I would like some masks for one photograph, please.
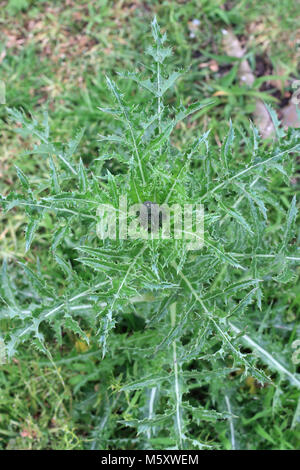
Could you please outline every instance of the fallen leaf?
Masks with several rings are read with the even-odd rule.
[[[298,115],[296,110],[296,106],[295,104],[290,102],[290,103],[281,110],[282,116],[282,122],[284,126],[289,127],[293,127],[297,128],[300,127],[300,123]]]
[[[266,107],[261,100],[257,99],[255,104],[254,117],[254,121],[259,130],[261,135],[263,139],[267,138],[274,134],[275,130],[272,120]],[[232,31],[228,30],[222,30],[223,36],[223,42],[225,51],[229,56],[234,57],[241,59],[245,53],[245,49],[242,48],[238,38],[234,35]],[[241,60],[238,73],[240,83],[245,84],[250,87],[252,86],[255,80],[255,77],[253,73],[247,60]]]
[[[223,90],[219,90],[217,91],[212,95],[215,96],[223,96],[228,95],[228,92],[227,92]]]

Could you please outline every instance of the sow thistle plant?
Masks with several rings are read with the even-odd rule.
[[[98,358],[84,383],[96,377],[99,383],[101,399],[93,398],[100,408],[99,423],[94,429],[92,448],[162,448],[185,449],[220,448],[219,432],[227,432],[231,448],[237,448],[242,440],[240,417],[244,407],[236,401],[237,391],[250,375],[261,386],[280,387],[289,383],[291,387],[300,388],[300,378],[291,359],[292,348],[278,351],[278,341],[263,324],[277,302],[276,291],[296,282],[300,258],[295,238],[296,201],[294,196],[287,212],[271,190],[271,182],[275,177],[280,185],[287,184],[293,172],[293,161],[300,148],[300,130],[283,131],[270,108],[277,134],[272,144],[262,143],[255,127],[250,124],[246,132],[236,132],[232,124],[221,148],[217,147],[210,133],[198,130],[195,139],[183,148],[173,143],[174,130],[181,121],[214,102],[195,103],[186,108],[182,105],[171,107],[166,104],[165,96],[183,72],[169,70],[170,50],[155,18],[152,23],[153,44],[146,51],[153,63],[138,73],[121,74],[122,79],[132,80],[148,94],[147,104],[141,107],[127,101],[111,77],[105,77],[111,96],[112,108],[100,108],[101,112],[108,113],[115,124],[113,134],[100,137],[100,156],[87,166],[77,156],[83,130],[65,145],[55,142],[50,134],[47,113],[41,123],[14,109],[7,109],[11,119],[22,124],[21,133],[37,138],[37,144],[27,153],[40,155],[48,160],[49,174],[40,183],[32,182],[20,168],[16,168],[21,190],[0,198],[4,211],[25,210],[29,220],[25,233],[26,253],[33,248],[41,226],[50,233],[49,264],[19,262],[15,270],[3,262],[0,294],[2,334],[7,359],[15,357],[23,343],[32,345],[52,359],[48,345],[54,340],[61,346],[64,342],[64,332],[69,331],[81,338]],[[128,206],[146,203],[147,209],[155,204],[204,205],[204,247],[190,250],[187,236],[162,238],[162,219],[157,236],[146,229],[147,237],[108,237],[101,239],[97,234],[99,207],[110,206],[120,215],[119,200],[126,196]],[[285,225],[276,232],[270,229],[270,217],[284,212]],[[284,308],[279,322],[284,325]],[[299,410],[295,410],[295,423],[299,418]]]

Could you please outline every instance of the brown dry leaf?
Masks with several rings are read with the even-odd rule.
[[[209,67],[211,71],[216,72],[220,69],[219,68],[218,64],[215,60],[211,60],[209,64]]]
[[[199,69],[205,68],[209,66],[209,62],[201,62],[203,63],[199,63],[198,66]]]
[[[20,432],[21,437],[25,437],[31,439],[36,439],[37,435],[36,431],[35,431],[31,429],[26,429],[26,428]]]
[[[223,34],[223,42],[225,51],[229,56],[238,58],[242,58],[245,54],[245,50],[241,46],[239,41],[236,37],[231,31],[227,30],[222,30]],[[240,82],[249,86],[253,86],[252,85],[255,79],[251,69],[247,60],[243,60],[240,64],[239,69],[239,74]]]
[[[278,89],[283,93],[284,88],[288,86],[287,79],[287,70],[281,65],[277,65],[275,68],[274,76],[275,75],[283,78],[281,79],[277,78],[279,79],[270,80],[270,84]]]
[[[261,135],[263,139],[270,137],[275,131],[273,123],[271,119],[268,111],[264,103],[260,100],[256,100],[255,109],[253,114],[254,116],[254,121],[259,130]]]
[[[223,90],[219,90],[217,91],[212,95],[215,96],[225,96],[229,94],[225,91]]]
[[[268,111],[265,105],[261,100],[257,99],[256,102],[254,114],[254,121],[259,130],[261,135],[263,139],[270,137],[275,131],[274,126]],[[232,31],[228,30],[222,30],[223,34],[223,43],[225,52],[231,57],[242,58],[246,51],[242,48],[238,38],[234,35]],[[242,60],[240,64],[238,73],[239,79],[241,84],[245,84],[250,87],[252,86],[255,79],[255,77],[251,69],[247,60]]]
[[[8,231],[8,228],[3,229],[5,230],[0,234],[0,241],[4,239]]]
[[[211,71],[216,72],[219,70],[219,66],[216,60],[212,60],[208,62],[203,62],[198,65],[199,70],[200,69],[204,68],[209,67]]]
[[[289,127],[296,127],[296,128],[300,127],[300,123],[298,115],[296,109],[296,105],[291,102],[281,110],[282,116],[282,122],[284,126]]]

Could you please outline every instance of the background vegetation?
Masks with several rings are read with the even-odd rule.
[[[96,108],[111,106],[104,75],[115,77],[116,71],[131,70],[141,59],[149,39],[149,24],[155,13],[173,48],[173,65],[190,70],[177,84],[172,94],[168,95],[169,105],[215,99],[215,104],[194,114],[191,119],[178,124],[174,144],[183,148],[201,128],[202,133],[211,128],[211,137],[218,147],[228,132],[230,118],[234,122],[237,132],[243,133],[252,115],[257,96],[268,102],[280,113],[291,97],[293,80],[299,76],[299,39],[297,2],[287,0],[222,2],[216,0],[131,2],[89,1],[51,1],[10,0],[1,3],[0,79],[6,83],[6,101],[10,108],[20,108],[42,120],[43,110],[48,110],[51,130],[58,142],[68,141],[81,128],[85,128],[85,135],[78,153],[87,167],[100,153],[97,133],[106,134],[112,133],[111,119]],[[120,420],[134,415],[139,397],[138,392],[121,397],[122,406],[118,406],[120,383],[129,380],[126,361],[119,366],[119,357],[127,334],[120,330],[120,344],[114,344],[113,356],[107,364],[106,379],[109,383],[109,395],[104,394],[101,385],[103,370],[99,351],[69,332],[65,333],[63,346],[53,340],[50,349],[55,365],[37,350],[24,345],[12,361],[0,367],[0,446],[4,449],[68,449],[101,448],[104,432],[111,448],[135,448],[139,446],[136,432],[125,427],[114,434]],[[235,402],[245,410],[239,420],[241,431],[241,447],[255,449],[294,449],[299,447],[299,392],[277,378],[276,386],[262,386],[251,376],[242,380],[236,390]],[[38,155],[26,154],[35,142],[28,131],[12,125],[5,107],[0,106],[0,194],[6,194],[16,187],[16,164],[36,183],[48,175],[47,162]],[[40,266],[48,264],[49,230],[53,228],[51,217],[45,219],[31,252],[25,253],[25,238],[26,216],[20,211],[12,211],[8,214],[0,214],[0,258],[7,260],[14,280],[19,274],[17,261],[25,259],[29,264],[38,257]],[[274,333],[277,352],[292,353],[291,342],[298,337],[296,327],[300,304],[300,297],[297,279],[293,279],[276,292],[276,309],[271,303],[275,295],[273,291],[267,293],[270,305],[261,328]],[[247,49],[247,58],[257,79],[252,90],[240,86],[235,62],[224,53],[222,28],[231,28]],[[289,210],[292,195],[299,191],[297,160],[288,184],[274,175],[269,183],[274,197],[282,208]],[[199,434],[202,441],[216,440],[220,448],[231,449],[228,423],[223,421]],[[147,94],[138,90],[133,82],[124,80],[121,89],[138,104],[146,103]],[[274,209],[268,231],[275,235],[285,224],[285,213]],[[208,391],[202,386],[201,399],[204,404],[217,401],[217,390],[208,398]],[[155,445],[160,448],[170,443],[159,440]],[[62,285],[65,279],[62,273],[57,284]],[[138,367],[138,357],[129,367]],[[285,335],[277,335],[282,328],[286,328]],[[111,163],[110,170],[116,172],[115,163]],[[140,327],[138,323],[131,326],[138,331]]]

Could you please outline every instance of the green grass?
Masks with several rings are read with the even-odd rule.
[[[149,22],[155,13],[174,50],[173,63],[175,67],[188,68],[190,72],[178,82],[174,92],[167,96],[169,104],[189,103],[211,99],[216,91],[226,88],[228,95],[219,96],[208,112],[198,112],[187,122],[178,125],[174,143],[183,148],[192,137],[209,129],[216,142],[221,142],[228,131],[230,117],[234,121],[237,131],[245,132],[254,107],[254,99],[247,89],[240,89],[233,63],[223,53],[221,28],[231,27],[238,36],[248,38],[250,26],[256,24],[248,50],[248,58],[254,70],[258,57],[266,56],[274,69],[284,63],[288,77],[297,77],[298,52],[290,45],[296,37],[297,23],[297,5],[292,1],[247,2],[243,1],[226,2],[213,1],[165,2],[123,2],[95,1],[88,4],[77,0],[64,9],[59,1],[50,3],[26,0],[10,0],[0,12],[0,27],[4,32],[0,44],[0,53],[5,50],[6,54],[0,65],[0,79],[6,83],[8,107],[22,108],[40,118],[44,109],[48,109],[51,129],[57,141],[65,142],[81,128],[85,127],[85,137],[79,153],[87,165],[100,154],[97,133],[108,134],[113,132],[110,119],[97,110],[97,106],[108,106],[112,103],[107,91],[104,75],[116,78],[116,71],[135,68],[149,40]],[[89,347],[68,332],[62,347],[54,341],[48,345],[57,367],[42,354],[25,345],[15,360],[0,367],[0,448],[5,449],[68,449],[99,448],[107,441],[112,448],[135,448],[136,434],[133,429],[119,429],[118,421],[135,415],[140,398],[138,390],[119,399],[119,390],[125,374],[118,356],[110,364],[116,375],[103,368],[98,350],[93,346]],[[243,380],[236,389],[236,404],[244,404],[239,446],[245,448],[250,441],[253,448],[294,449],[299,447],[300,433],[298,425],[300,410],[295,411],[300,394],[274,376],[276,387],[260,386],[253,380]],[[16,185],[16,164],[36,183],[47,176],[47,162],[38,156],[24,154],[34,141],[30,135],[16,133],[4,108],[0,106],[0,193],[6,193]],[[23,259],[25,248],[24,234],[26,218],[21,211],[13,211],[0,217],[0,258],[8,259],[13,267],[13,277],[18,283],[16,261]],[[299,316],[300,300],[297,288],[292,283],[280,291],[271,320],[265,318],[267,334],[273,324],[290,323],[289,346],[300,332],[293,327]],[[272,176],[270,190],[281,206],[273,209],[268,231],[276,237],[286,221],[282,208],[287,210],[296,188],[283,185],[280,177]],[[53,228],[53,218],[44,219],[32,252],[25,255],[29,263],[38,256],[41,267],[48,263],[49,229]],[[221,449],[231,448],[227,430],[221,422],[213,427],[207,422],[207,430],[200,429],[198,439],[208,442],[215,437]],[[127,96],[133,96],[136,104],[144,104],[147,99],[146,93],[138,91],[132,82],[123,80],[122,88]],[[274,347],[280,358],[286,339],[275,326]],[[117,353],[128,345],[121,324],[118,338],[119,344],[111,344]],[[218,395],[217,391],[203,389],[203,399],[210,405]],[[132,329],[140,330],[139,318],[129,316],[122,321],[132,321]],[[114,410],[103,434],[104,410]],[[107,394],[103,394],[103,372],[110,380]],[[58,286],[63,289],[65,275],[56,271]],[[139,361],[136,356],[129,365],[133,371],[138,371]],[[274,292],[271,287],[265,294],[265,301],[274,299]],[[157,438],[156,446],[160,448],[169,443],[167,439]],[[263,98],[278,106],[271,93],[267,92]],[[222,284],[225,273],[220,272],[214,287]],[[217,63],[217,70],[209,68],[212,60]],[[200,26],[191,26],[194,19],[200,20]]]

